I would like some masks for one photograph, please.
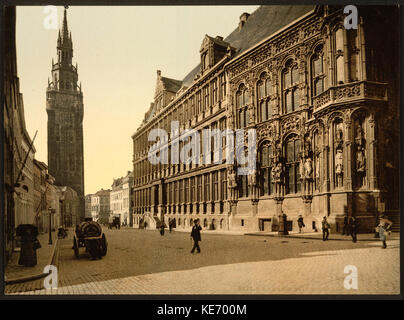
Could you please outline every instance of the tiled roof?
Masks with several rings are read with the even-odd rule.
[[[161,79],[163,83],[166,90],[172,92],[176,92],[180,89],[182,85],[182,81],[169,78],[163,77],[161,77]]]
[[[261,6],[249,16],[249,17],[240,31],[238,27],[224,39],[224,42],[228,42],[231,46],[236,48],[235,56],[237,56],[263,40],[310,11],[315,9],[315,5],[272,5],[270,6]],[[183,79],[183,85],[189,87],[192,83],[197,73],[200,73],[200,63]]]

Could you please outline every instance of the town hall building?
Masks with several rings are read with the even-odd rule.
[[[155,95],[142,123],[133,135],[134,201],[133,222],[135,227],[158,225],[163,221],[174,221],[177,228],[189,228],[195,219],[199,219],[203,228],[229,230],[256,231],[278,231],[281,217],[285,213],[289,230],[296,230],[299,215],[303,216],[308,231],[321,230],[321,220],[326,216],[335,231],[341,231],[344,216],[359,218],[360,232],[373,232],[379,214],[386,214],[395,222],[399,221],[399,63],[398,9],[391,7],[357,6],[358,17],[356,28],[346,28],[344,6],[289,6],[260,6],[253,14],[243,13],[237,28],[227,37],[205,35],[200,48],[200,63],[181,80],[166,78],[158,70]],[[187,128],[200,132],[205,129],[256,130],[256,165],[247,175],[237,175],[241,163],[228,164],[225,159],[227,137],[222,136],[222,146],[212,146],[211,154],[223,153],[223,160],[219,163],[175,163],[171,160],[173,144]],[[147,140],[151,129],[163,129],[168,133],[168,139],[160,143],[160,150],[168,150],[168,163],[152,164],[148,158],[149,150],[156,142]],[[249,137],[245,133],[243,146],[233,150],[235,154],[246,152]],[[174,120],[179,122],[178,130],[171,132],[171,124]],[[189,140],[179,142],[180,150]]]

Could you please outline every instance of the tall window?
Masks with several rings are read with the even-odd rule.
[[[222,170],[221,173],[221,184],[222,186],[221,191],[221,195],[220,199],[222,200],[226,200],[227,198],[227,177],[226,170]]]
[[[197,201],[200,202],[202,201],[201,196],[202,198],[202,177],[200,174],[197,178]]]
[[[196,115],[195,104],[195,96],[193,95],[190,99],[190,110],[191,114],[190,116],[191,118],[195,116]]]
[[[313,97],[318,95],[322,93],[324,90],[324,86],[325,78],[323,60],[323,50],[322,46],[320,46],[316,48],[316,52],[312,58],[311,64],[312,76],[312,93]]]
[[[272,168],[271,165],[271,160],[272,150],[270,145],[269,142],[265,142],[261,148],[260,153],[260,161],[261,165],[260,172],[260,194],[261,196],[268,195],[272,194],[273,190],[271,178],[271,172]]]
[[[299,161],[300,141],[296,136],[292,136],[286,143],[286,148],[285,152],[286,160],[286,175],[287,173],[286,182],[287,186],[286,187],[286,193],[296,193],[300,192],[300,184]]]
[[[204,110],[206,110],[210,107],[209,92],[209,85],[208,85],[206,86],[205,86],[203,90],[204,92]]]
[[[185,194],[184,192],[184,202],[187,203],[189,202],[189,183],[188,179],[185,179],[184,182],[185,185],[184,190]]]
[[[206,174],[205,176],[204,193],[204,200],[206,201],[210,201],[210,174]]]
[[[215,201],[219,200],[219,196],[218,191],[219,193],[218,182],[218,171],[217,171],[212,174],[212,178],[213,196],[213,200]]]
[[[335,60],[336,78],[337,84],[343,84],[345,80],[345,76],[344,55],[344,30],[342,26],[340,26],[335,32],[334,40],[335,52]]]
[[[212,103],[215,104],[217,103],[218,99],[218,92],[217,79],[214,79],[212,83]]]
[[[226,84],[225,75],[224,73],[220,75],[220,100],[224,100],[226,96]]]
[[[299,82],[299,74],[297,66],[293,64],[291,60],[287,63],[283,73],[283,89],[284,111],[288,113],[295,111],[299,105],[299,90],[298,86]]]
[[[270,100],[270,96],[272,93],[272,88],[269,77],[268,79],[267,77],[267,73],[263,73],[260,78],[260,80],[257,85],[257,101],[259,118],[261,122],[264,121],[268,120],[272,115],[271,105]]]
[[[197,111],[199,115],[202,111],[202,102],[201,91],[200,89],[197,93]]]
[[[248,104],[249,96],[246,88],[243,84],[241,85],[240,85],[239,89],[236,94],[237,115],[238,123],[238,127],[241,128],[247,127],[249,123],[249,119]]]
[[[195,177],[191,177],[190,180],[190,201],[192,204],[195,200]]]
[[[239,191],[239,196],[240,198],[244,197],[248,197],[249,193],[248,186],[248,175],[244,174],[244,175],[239,174],[241,175],[238,175],[239,185],[238,183]],[[247,150],[243,148],[240,148],[238,151],[239,155],[241,153],[242,154],[243,152],[245,156],[247,151]],[[249,164],[247,163],[245,164],[239,164],[239,168],[244,168]],[[241,158],[242,157],[238,156],[237,159]]]

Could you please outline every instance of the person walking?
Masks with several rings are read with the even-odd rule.
[[[348,217],[346,214],[344,217],[343,224],[342,235],[349,235],[348,230]]]
[[[322,222],[323,239],[323,241],[324,241],[328,240],[329,234],[330,225],[327,220],[326,216],[324,216]]]
[[[173,226],[173,221],[170,217],[169,219],[169,223],[168,221],[169,225],[169,231],[171,234]]]
[[[390,230],[393,223],[384,215],[381,215],[380,218],[378,227],[379,231],[379,237],[382,242],[382,248],[384,249],[387,247],[386,240],[387,235],[390,234]]]
[[[202,230],[202,227],[200,226],[199,219],[197,219],[194,221],[194,225],[191,232],[191,239],[193,239],[194,243],[191,253],[193,254],[195,250],[196,249],[199,254],[201,251],[198,242],[201,241],[201,237],[200,230]]]
[[[352,216],[349,221],[349,229],[350,235],[352,236],[352,240],[355,244],[357,241],[357,237],[358,223],[358,219],[357,221],[356,217]]]
[[[297,219],[299,229],[299,233],[303,233],[302,228],[306,227],[305,226],[304,221],[302,215],[299,215],[298,221]]]
[[[164,222],[161,223],[160,232],[161,236],[164,236],[165,230],[165,226]]]

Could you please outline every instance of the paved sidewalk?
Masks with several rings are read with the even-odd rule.
[[[27,267],[19,265],[18,263],[20,252],[14,252],[5,268],[5,281],[13,282],[5,285],[5,293],[15,292],[29,289],[33,290],[42,288],[43,279],[39,277],[43,275],[43,271],[46,265],[51,264],[54,259],[54,256],[56,252],[57,241],[57,236],[56,232],[52,232],[52,245],[48,245],[49,239],[49,233],[41,234],[37,237],[42,247],[36,251],[37,255],[37,265],[33,267]]]
[[[295,232],[291,232],[287,235],[280,235],[276,232],[261,232],[245,233],[245,235],[260,236],[268,236],[277,237],[292,238],[309,239],[318,240],[322,240],[322,232],[314,232],[300,233],[296,231]],[[329,236],[328,241],[337,240],[352,241],[352,237],[349,235],[343,235],[339,233],[330,233]],[[379,239],[375,237],[375,233],[368,233],[364,234],[357,234],[357,241],[378,241]],[[399,240],[400,233],[396,232],[392,232],[388,240]]]
[[[172,271],[85,283],[62,287],[56,289],[40,290],[20,293],[34,295],[63,294],[67,295],[74,294],[168,294],[380,294],[400,294],[400,285],[399,240],[391,240],[388,248],[384,250],[380,248],[380,242],[369,242],[365,248],[342,250],[332,250],[302,254],[302,257],[271,261],[261,261],[209,266],[190,270]],[[345,289],[344,280],[349,275],[345,271],[345,266],[355,266],[357,270],[358,289]]]

